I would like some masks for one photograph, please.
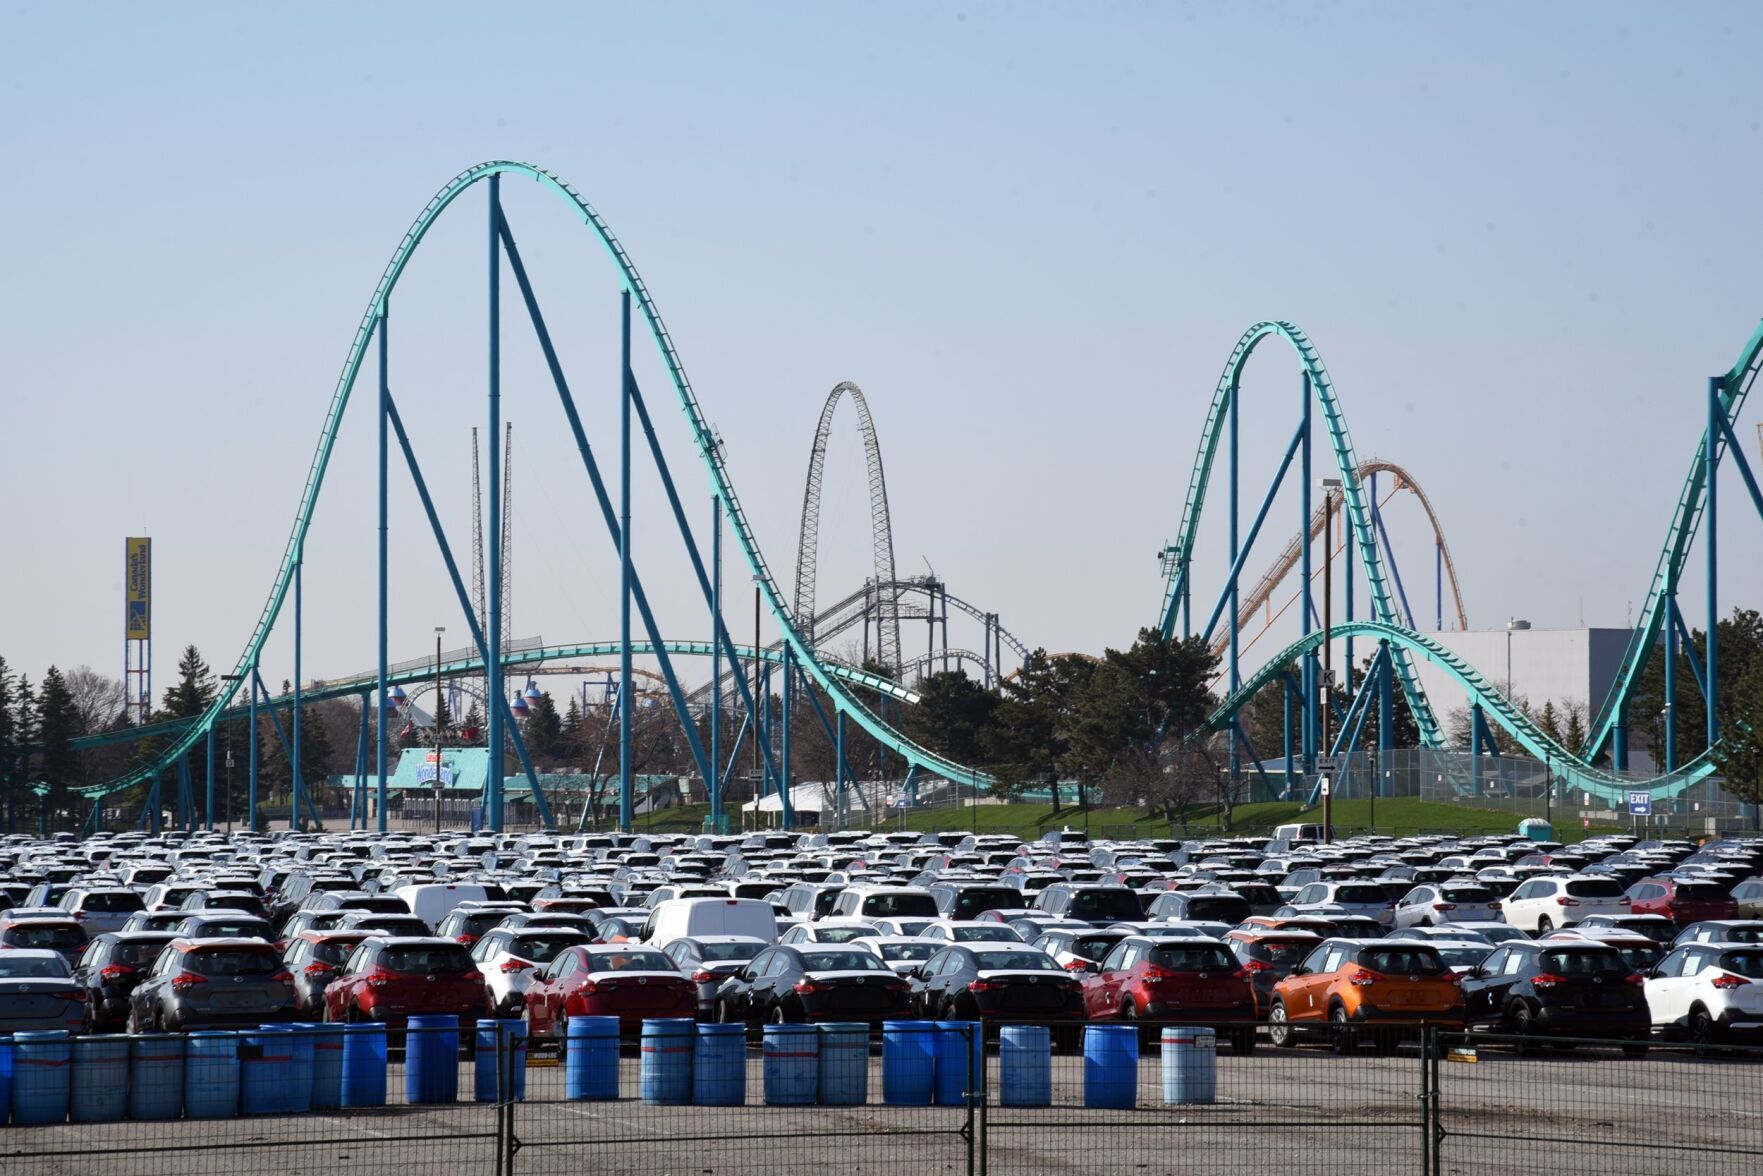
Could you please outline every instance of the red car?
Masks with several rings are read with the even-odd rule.
[[[531,1040],[549,1039],[558,1043],[565,1041],[569,1017],[618,1016],[622,1031],[635,1031],[648,1018],[697,1018],[698,985],[659,950],[634,944],[589,944],[570,947],[554,958],[527,989],[525,1014]]]
[[[1083,979],[1083,999],[1089,1020],[1147,1021],[1207,1026],[1225,1030],[1233,1052],[1246,1054],[1255,1047],[1256,1002],[1251,977],[1224,942],[1209,939],[1134,935],[1115,945],[1096,972]]]
[[[1628,888],[1625,897],[1630,901],[1630,911],[1635,914],[1656,914],[1671,918],[1680,929],[1698,921],[1734,919],[1738,917],[1738,904],[1725,887],[1715,882],[1686,881],[1664,876],[1642,879]]]
[[[324,1017],[327,1022],[372,1022],[402,1027],[410,1015],[457,1015],[463,1023],[490,1015],[486,986],[467,948],[453,940],[433,937],[369,938],[363,941],[350,956],[339,977],[324,988]]]

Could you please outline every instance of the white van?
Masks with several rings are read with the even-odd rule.
[[[437,927],[442,919],[455,908],[467,902],[478,902],[506,898],[502,888],[470,883],[412,883],[397,886],[391,893],[409,907],[412,913],[429,925],[431,929]]]
[[[1294,823],[1275,826],[1272,835],[1273,840],[1284,842],[1288,845],[1302,843],[1321,843],[1324,839],[1322,824],[1307,823],[1301,824]]]
[[[768,944],[776,942],[778,935],[777,919],[771,903],[755,899],[695,897],[665,900],[657,904],[649,916],[641,937],[643,941],[659,948],[664,948],[675,940],[688,937],[733,935],[756,938]]]

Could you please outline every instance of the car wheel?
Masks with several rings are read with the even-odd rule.
[[[769,1010],[766,1019],[769,1024],[781,1025],[793,1023],[793,1019],[789,1015],[784,1005],[781,1001]]]
[[[719,1024],[736,1024],[738,1019],[733,1016],[729,1003],[725,1000],[719,999],[714,1006],[715,1019]]]
[[[1554,925],[1551,919],[1547,916],[1543,916],[1538,919],[1536,933],[1538,937],[1545,935],[1554,929]]]
[[[568,1035],[568,1019],[566,1009],[559,1012],[558,1016],[554,1019],[549,1040],[554,1045],[558,1059],[566,1057]],[[529,1041],[532,1041],[530,1015],[525,1018],[528,1022],[529,1032]]]
[[[1621,1051],[1625,1057],[1634,1058],[1645,1057],[1649,1051],[1649,1047],[1647,1043],[1638,1040],[1621,1045]]]
[[[1513,1007],[1509,1019],[1512,1032],[1515,1038],[1514,1051],[1523,1057],[1533,1054],[1538,1046],[1534,1038],[1535,1030],[1534,1017],[1527,1005],[1520,1003]]]
[[[1246,1055],[1253,1052],[1257,1044],[1256,1030],[1252,1027],[1244,1027],[1231,1030],[1229,1037],[1229,1045],[1232,1053],[1236,1055]]]
[[[1293,1048],[1296,1044],[1296,1035],[1288,1019],[1287,1011],[1282,1001],[1275,1000],[1269,1014],[1269,1040],[1275,1048]]]
[[[1358,1044],[1357,1033],[1344,1006],[1337,1004],[1330,1011],[1330,1047],[1332,1052],[1338,1055],[1349,1055],[1355,1052]]]
[[[1155,1031],[1153,1027],[1141,1024],[1136,1004],[1129,998],[1123,1005],[1121,1013],[1121,1019],[1123,1023],[1137,1028],[1137,1037],[1142,1051],[1155,1040],[1152,1035]]]
[[[1689,1025],[1689,1038],[1695,1047],[1698,1055],[1705,1056],[1709,1052],[1707,1047],[1718,1043],[1720,1034],[1718,1025],[1705,1009],[1699,1006],[1692,1010]]]
[[[139,1014],[131,1003],[124,1030],[130,1035],[138,1035],[144,1032],[140,1021]]]

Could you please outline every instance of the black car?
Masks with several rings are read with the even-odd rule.
[[[445,915],[435,930],[435,934],[442,937],[451,938],[469,947],[475,943],[486,932],[502,923],[510,915],[523,912],[516,906],[510,905],[499,907],[463,907],[457,908]]]
[[[957,882],[936,882],[926,888],[936,903],[939,919],[972,920],[985,911],[1019,908],[1023,905],[1021,889],[999,883]]]
[[[357,880],[349,874],[319,875],[299,873],[285,879],[268,902],[270,920],[278,924],[282,922],[296,910],[316,904],[316,896],[328,891],[339,890],[355,891],[361,889]]]
[[[1104,926],[1119,921],[1136,921],[1144,916],[1137,893],[1124,887],[1057,883],[1036,894],[1034,908],[1049,915],[1089,922],[1098,926]]]
[[[1643,978],[1614,947],[1604,943],[1548,940],[1541,942],[1510,941],[1496,949],[1481,965],[1462,978],[1466,1025],[1513,1035],[1517,1050],[1528,1053],[1539,1035],[1620,1039],[1630,1042],[1623,1051],[1635,1057],[1645,1053],[1651,1029]]]
[[[1082,1021],[1086,1019],[1081,983],[1044,952],[1032,947],[976,945],[952,945],[923,963],[913,978],[913,1002],[920,1017],[957,1020],[987,1020]]]
[[[1257,913],[1248,899],[1233,891],[1206,889],[1194,891],[1168,891],[1157,895],[1146,911],[1146,917],[1155,920],[1216,921],[1235,925]],[[1276,902],[1272,909],[1277,909],[1280,904]]]
[[[911,1010],[910,986],[872,951],[861,947],[800,944],[769,947],[723,984],[716,997],[716,1019],[722,1022],[771,1023],[864,1020],[872,1023],[908,1016]]]
[[[113,1032],[126,1024],[129,1010],[129,996],[145,976],[165,946],[177,937],[171,932],[112,932],[98,935],[87,947],[74,971],[74,980],[84,990],[86,1007],[83,1033]]]
[[[272,944],[275,939],[268,921],[244,912],[224,910],[212,910],[188,915],[174,929],[180,937],[193,939],[206,938],[255,938]]]

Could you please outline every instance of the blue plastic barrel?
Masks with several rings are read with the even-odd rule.
[[[516,1100],[524,1100],[528,1046],[528,1026],[524,1019],[510,1019],[502,1021],[509,1061],[508,1072],[512,1089],[512,1097]]]
[[[456,1015],[423,1015],[409,1017],[405,1061],[405,1102],[412,1104],[454,1103],[458,1092],[459,1019]]]
[[[867,1102],[869,1066],[869,1025],[863,1022],[845,1023],[820,1023],[820,1044],[818,1101],[822,1105],[861,1105]]]
[[[14,1122],[19,1125],[37,1125],[63,1122],[67,1118],[70,1093],[71,1036],[64,1030],[18,1032],[14,1037],[14,1077],[12,1089],[12,1110]]]
[[[238,1034],[228,1031],[198,1031],[187,1036],[184,1072],[184,1106],[186,1117],[193,1119],[232,1117],[239,1113],[240,1066]]]
[[[502,1082],[508,1083],[510,1096],[517,1100],[524,1098],[527,1026],[524,1020],[508,1019],[479,1019],[476,1023],[475,1097],[478,1102],[494,1102],[500,1099]]]
[[[564,1066],[565,1070],[566,1099],[573,1101],[612,1100],[618,1098],[619,1076],[619,1018],[607,1016],[570,1018],[567,1023]]]
[[[115,1122],[125,1118],[128,1105],[130,1050],[128,1039],[120,1037],[87,1037],[73,1041],[70,1089],[70,1119],[74,1122]]]
[[[654,1105],[683,1105],[691,1102],[696,1021],[690,1018],[659,1018],[644,1021],[640,1049],[639,1093],[643,1102]]]
[[[952,1106],[964,1105],[968,1090],[978,1091],[984,1059],[984,1041],[983,1028],[978,1022],[940,1021],[935,1023],[937,1028],[934,1069],[934,1101],[937,1105]]]
[[[341,1107],[344,1036],[343,1027],[339,1025],[317,1025],[311,1033],[313,1060],[310,1105],[313,1109],[328,1109]]]
[[[383,1024],[351,1024],[343,1027],[342,1070],[340,1082],[341,1106],[351,1108],[384,1106],[387,1099],[387,1031]]]
[[[291,1080],[292,1060],[291,1030],[285,1025],[261,1027],[258,1031],[246,1032],[241,1039],[239,1113],[246,1115],[283,1114],[287,1087]]]
[[[149,1121],[180,1119],[182,1113],[184,1077],[183,1072],[185,1042],[182,1036],[156,1035],[130,1038],[128,1113],[130,1119]]]
[[[745,1103],[746,1044],[744,1024],[698,1024],[693,1065],[693,1101],[700,1106],[739,1106]]]
[[[1206,1027],[1165,1027],[1161,1033],[1161,1055],[1163,1098],[1166,1105],[1210,1105],[1215,1101],[1216,1079],[1216,1031]]]
[[[1132,1024],[1091,1024],[1084,1029],[1084,1099],[1086,1107],[1131,1109],[1136,1106],[1137,1078],[1139,1055],[1139,1027]]]
[[[763,1097],[766,1105],[783,1106],[813,1105],[818,1097],[819,1081],[819,1033],[816,1025],[768,1024],[763,1029],[762,1049]]]
[[[14,1046],[12,1036],[0,1036],[0,1124],[7,1122],[10,1116],[14,1070]]]
[[[307,1023],[294,1023],[289,1025],[291,1047],[289,1084],[283,1100],[283,1113],[305,1113],[311,1109],[314,1083],[316,1044],[316,1034],[324,1029],[323,1024]]]
[[[1052,1103],[1052,1067],[1050,1030],[1046,1026],[1010,1025],[1000,1029],[998,1101],[1000,1105],[1020,1107],[1047,1107]]]
[[[885,1021],[883,1026],[883,1099],[885,1104],[920,1106],[931,1105],[934,1086],[936,1023],[928,1021]]]

